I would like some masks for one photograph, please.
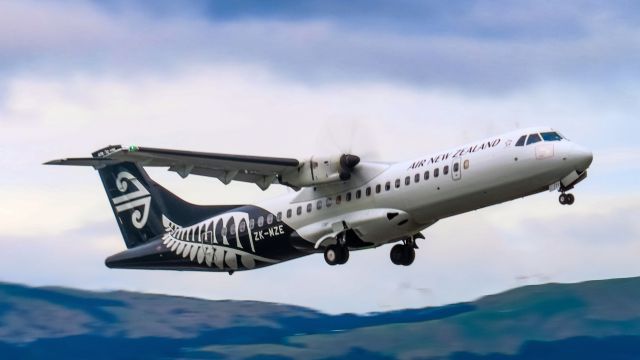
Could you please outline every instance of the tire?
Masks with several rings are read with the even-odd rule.
[[[404,252],[404,245],[400,244],[396,244],[398,245],[393,246],[390,252],[390,258],[393,264],[397,265],[401,265],[403,264]]]
[[[340,247],[340,252],[341,252],[340,256],[340,260],[338,264],[342,265],[346,263],[349,259],[350,252],[348,248],[346,247]]]
[[[566,205],[567,201],[567,195],[563,194],[562,193],[559,197],[559,200],[560,204],[565,205]]]
[[[340,259],[341,259],[341,253],[339,247],[335,245],[329,245],[325,250],[324,254],[324,258],[327,264],[333,266],[338,264]]]
[[[566,201],[567,205],[573,205],[575,201],[575,196],[572,194],[567,194]]]
[[[402,265],[407,266],[411,265],[414,262],[415,258],[415,250],[412,246],[404,245],[403,254],[403,260]]]

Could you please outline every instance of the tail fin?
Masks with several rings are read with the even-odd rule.
[[[207,218],[238,207],[242,205],[224,205],[206,206],[194,205],[183,200],[152,180],[141,166],[133,162],[121,161],[105,157],[104,153],[109,153],[120,148],[118,145],[110,147],[94,152],[90,158],[73,158],[54,160],[44,163],[50,165],[62,165],[91,166],[98,171],[123,237],[127,248],[132,248],[145,243],[165,233],[165,227],[163,223],[163,215],[171,220],[179,223],[183,226],[189,226]]]
[[[136,247],[166,232],[163,222],[163,215],[172,220],[187,226],[220,213],[239,207],[241,205],[225,205],[203,206],[192,204],[183,200],[152,180],[141,166],[132,162],[123,162],[99,167],[98,171],[110,202],[113,211],[116,218],[127,248]]]
[[[182,202],[177,197],[150,179],[142,167],[134,163],[125,162],[104,167],[98,170],[100,176],[119,226],[127,248],[131,248],[142,244],[164,232],[164,227],[162,223],[162,214],[167,212],[166,204],[162,200],[166,197]]]

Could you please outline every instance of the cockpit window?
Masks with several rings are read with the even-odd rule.
[[[542,141],[540,135],[538,134],[530,134],[527,141],[527,145],[528,145]]]
[[[527,135],[524,135],[520,137],[516,143],[515,146],[523,146],[525,144],[526,136]]]
[[[564,138],[561,136],[556,132],[543,132],[545,133],[541,133],[541,135],[544,141],[560,141]]]

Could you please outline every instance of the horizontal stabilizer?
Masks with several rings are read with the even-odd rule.
[[[79,166],[91,166],[96,169],[100,169],[106,166],[117,164],[123,161],[113,159],[105,158],[66,158],[62,159],[53,160],[43,163],[46,165],[56,165]]]

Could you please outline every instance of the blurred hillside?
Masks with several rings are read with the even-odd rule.
[[[102,293],[58,288],[33,288],[11,284],[0,284],[0,357],[4,359],[35,358],[77,358],[81,359],[152,358],[285,359],[289,358],[454,359],[640,359],[640,277],[587,282],[576,284],[552,284],[524,287],[470,302],[440,307],[406,310],[363,315],[330,315],[297,306],[247,301],[211,301],[180,297],[123,292]]]

